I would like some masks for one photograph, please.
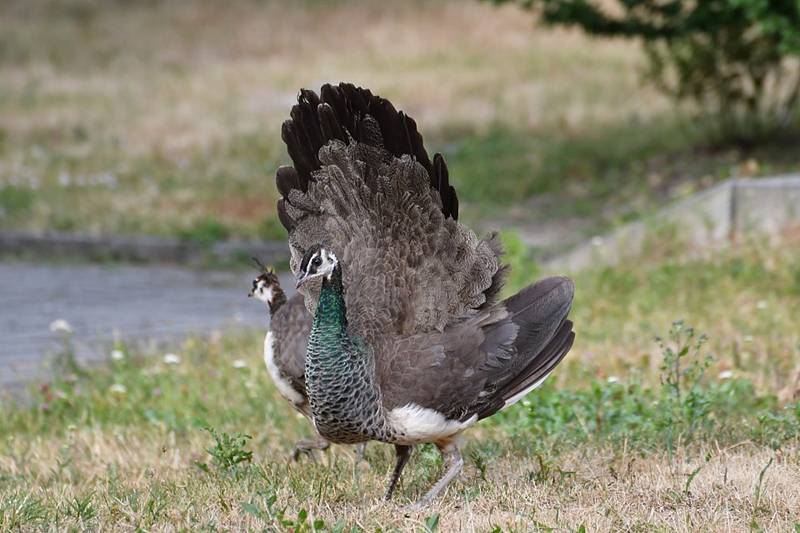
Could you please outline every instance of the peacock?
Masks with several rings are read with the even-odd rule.
[[[303,89],[281,132],[293,165],[279,168],[275,180],[281,196],[277,206],[280,221],[287,231],[291,254],[290,266],[314,320],[308,338],[304,377],[310,415],[318,433],[330,443],[358,443],[373,440],[394,444],[397,460],[384,497],[390,500],[414,445],[433,442],[444,458],[445,473],[415,505],[431,503],[462,470],[464,430],[518,401],[544,381],[571,348],[574,338],[569,314],[575,287],[567,277],[551,277],[538,282],[501,301],[499,297],[508,268],[501,263],[502,247],[496,234],[481,238],[458,221],[458,200],[442,155],[429,158],[414,120],[395,109],[389,101],[353,84],[324,85],[319,94]]]

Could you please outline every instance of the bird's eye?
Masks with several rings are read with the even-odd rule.
[[[312,266],[317,267],[318,267],[321,265],[322,261],[320,257],[318,256],[312,260]]]

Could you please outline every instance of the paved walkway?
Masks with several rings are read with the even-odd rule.
[[[0,263],[0,394],[44,373],[46,358],[54,352],[56,336],[48,329],[54,320],[65,319],[74,330],[73,338],[79,360],[100,360],[105,358],[114,337],[134,342],[142,340],[175,340],[191,333],[207,333],[229,327],[265,327],[267,322],[266,310],[262,303],[246,297],[255,272],[224,272],[192,271],[163,266],[45,265],[16,262]],[[282,283],[288,290],[294,286],[286,275]]]

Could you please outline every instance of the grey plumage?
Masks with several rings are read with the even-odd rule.
[[[270,330],[273,334],[274,352],[274,362],[282,376],[305,401],[297,403],[290,400],[293,406],[306,416],[311,416],[308,408],[304,374],[307,342],[313,321],[313,316],[305,309],[304,298],[299,294],[295,294],[290,298],[271,315]]]
[[[574,340],[569,314],[574,288],[567,278],[548,278],[501,302],[497,302],[506,270],[500,263],[501,247],[495,235],[481,239],[457,221],[458,201],[440,154],[429,160],[413,120],[394,110],[390,103],[350,84],[324,87],[320,96],[304,90],[282,132],[295,168],[280,168],[276,182],[283,197],[277,209],[288,234],[292,255],[291,266],[304,290],[307,307],[316,313],[309,340],[305,371],[312,418],[321,434],[335,442],[357,442],[372,439],[397,444],[398,465],[386,496],[390,496],[407,456],[407,447],[422,442],[435,442],[445,456],[447,473],[423,499],[427,504],[460,470],[459,436],[469,425],[502,409],[540,383],[564,357]]]

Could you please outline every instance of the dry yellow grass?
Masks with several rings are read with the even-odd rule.
[[[48,437],[14,441],[10,456],[0,457],[0,471],[10,477],[25,478],[21,493],[50,502],[68,502],[92,493],[97,516],[91,523],[105,530],[130,530],[138,525],[158,532],[215,525],[236,530],[276,526],[274,522],[261,520],[243,510],[241,502],[252,502],[266,510],[261,486],[268,484],[277,499],[276,508],[288,507],[287,517],[295,518],[300,509],[307,510],[312,519],[321,518],[330,527],[339,521],[368,530],[421,530],[428,515],[441,513],[440,531],[488,531],[497,526],[506,531],[527,531],[549,527],[559,531],[574,531],[583,524],[587,531],[742,531],[756,524],[765,531],[789,531],[800,521],[800,459],[797,448],[777,454],[745,443],[728,448],[708,450],[711,460],[703,460],[704,451],[643,457],[625,450],[579,449],[558,458],[550,466],[554,472],[543,475],[535,458],[503,457],[489,465],[485,480],[469,465],[442,501],[421,512],[410,512],[403,507],[420,494],[439,469],[410,468],[394,502],[380,500],[388,474],[389,448],[374,444],[369,456],[377,468],[357,463],[352,453],[343,448],[334,448],[321,463],[286,464],[284,450],[268,446],[257,448],[255,473],[241,478],[203,474],[192,462],[204,458],[207,438],[180,438],[154,430],[143,432],[72,430],[67,439]],[[696,476],[687,484],[688,476],[697,470]]]

